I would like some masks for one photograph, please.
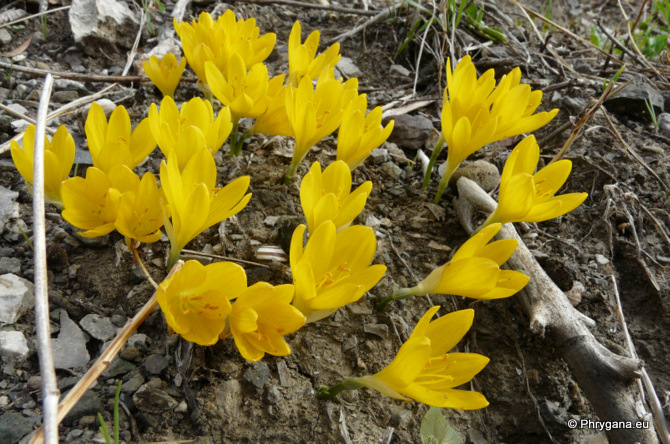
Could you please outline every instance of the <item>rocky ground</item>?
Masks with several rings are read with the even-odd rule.
[[[567,427],[568,419],[597,419],[591,405],[552,343],[529,332],[529,320],[516,299],[482,302],[436,295],[393,304],[381,314],[373,310],[374,303],[398,288],[414,285],[468,238],[455,217],[453,187],[438,206],[432,203],[437,179],[427,191],[420,188],[422,169],[414,163],[418,150],[430,149],[439,123],[444,68],[435,60],[445,46],[437,26],[428,30],[424,47],[418,37],[399,52],[415,23],[429,15],[409,3],[342,42],[342,76],[357,76],[371,106],[381,105],[397,121],[393,137],[353,174],[355,183],[373,180],[373,191],[358,221],[374,228],[379,243],[376,261],[389,267],[386,276],[363,300],[293,334],[288,341],[294,353],[285,358],[267,357],[254,365],[243,360],[229,339],[211,347],[192,346],[169,334],[162,313],[156,309],[60,426],[61,439],[70,443],[103,442],[96,414],[111,422],[115,389],[121,381],[120,433],[122,442],[420,442],[420,425],[428,407],[394,401],[368,390],[345,393],[331,403],[316,400],[318,387],[381,370],[393,357],[425,309],[437,303],[446,311],[475,307],[475,324],[459,348],[491,357],[491,362],[471,385],[491,402],[486,410],[466,412],[443,409],[442,413],[464,442],[607,442],[604,432]],[[541,265],[581,312],[597,321],[592,333],[610,349],[625,356],[624,333],[616,312],[621,308],[637,351],[669,416],[670,238],[670,169],[670,118],[662,109],[670,109],[667,52],[653,60],[665,78],[660,79],[633,61],[620,80],[636,79],[619,98],[606,103],[606,113],[598,111],[564,157],[573,160],[573,172],[562,192],[587,191],[590,198],[567,216],[521,229],[523,238]],[[153,291],[117,233],[93,240],[82,239],[53,206],[46,209],[51,323],[59,386],[63,393],[73,386],[123,324],[150,298]],[[560,108],[557,118],[536,134],[547,162],[560,150],[572,130],[572,124],[604,88],[602,78],[611,78],[619,67],[605,61],[605,56],[553,26],[534,21],[539,33],[551,43],[545,49],[519,7],[487,3],[483,24],[502,28],[508,43],[494,43],[482,36],[481,27],[462,23],[454,42],[457,54],[470,53],[481,72],[493,66],[499,76],[520,65],[526,82],[545,91],[543,109]],[[33,268],[31,194],[14,168],[5,143],[0,161],[0,370],[0,443],[18,443],[41,423],[40,382],[31,299]],[[120,75],[137,29],[114,36],[111,44],[76,46],[66,9],[51,13],[44,27],[38,18],[10,25],[9,10],[36,13],[37,4],[18,1],[0,11],[1,104],[34,117],[43,78],[19,71],[18,66],[78,73],[81,79],[56,79],[50,111],[103,90],[109,83],[87,81],[86,75]],[[297,181],[285,188],[281,179],[290,159],[291,140],[253,138],[239,159],[218,154],[219,182],[249,174],[253,198],[245,210],[191,242],[190,250],[256,262],[245,266],[251,283],[262,280],[277,284],[292,281],[286,263],[258,263],[255,251],[264,244],[287,248],[293,228],[302,221]],[[371,18],[364,15],[282,4],[260,5],[241,1],[233,4],[199,2],[186,8],[188,20],[202,11],[233,9],[239,16],[256,17],[262,32],[277,32],[277,47],[267,62],[272,74],[287,70],[286,42],[293,21],[300,19],[304,34],[318,28],[327,43]],[[554,4],[549,17],[588,40],[598,17],[609,30],[625,24],[619,9],[597,2]],[[149,104],[160,101],[160,93],[147,83],[122,83],[109,88],[104,98],[127,107],[135,124],[146,116]],[[83,128],[88,106],[84,104],[50,121],[50,128],[65,123],[77,143],[78,174],[90,163]],[[146,53],[158,44],[156,34],[171,26],[172,1],[166,1],[166,11],[151,10],[137,52]],[[142,257],[157,282],[165,276],[164,257],[169,243],[165,240],[142,248]],[[312,150],[298,172],[302,176],[313,161],[329,164],[335,157],[335,138],[329,137]],[[514,140],[484,148],[471,158],[501,168]],[[6,111],[0,111],[0,143],[11,139],[24,125]],[[497,171],[472,164],[470,175],[495,184]],[[177,102],[199,95],[193,84],[184,83],[177,92]],[[139,170],[157,173],[161,157],[157,150]],[[644,100],[648,96],[662,125],[654,130]],[[548,6],[538,1],[527,5],[544,15]],[[369,9],[382,12],[387,3],[373,1]],[[357,1],[339,5],[363,10],[366,5]],[[632,3],[624,6],[629,16],[638,14]],[[56,0],[50,9],[70,4]]]

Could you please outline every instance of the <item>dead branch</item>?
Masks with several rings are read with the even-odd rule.
[[[497,237],[517,239],[519,244],[516,251],[507,263],[511,269],[518,269],[532,277],[531,281],[516,297],[530,318],[530,330],[541,337],[548,337],[570,368],[576,380],[593,406],[601,421],[630,421],[634,423],[642,420],[634,407],[639,396],[632,382],[641,375],[642,362],[637,359],[622,357],[612,352],[599,343],[588,328],[596,323],[576,310],[565,295],[547,275],[525,245],[512,224],[505,224]],[[472,220],[476,210],[491,212],[496,208],[496,202],[474,182],[466,178],[460,178],[457,183],[459,194],[455,207],[462,226],[470,233],[475,229]],[[659,443],[658,438],[652,429],[612,429],[606,433],[611,443],[627,444],[632,442]]]

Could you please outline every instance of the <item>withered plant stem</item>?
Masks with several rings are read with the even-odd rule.
[[[139,255],[139,253],[135,244],[133,243],[131,247],[131,249],[141,269],[147,278],[148,280],[154,288],[155,290],[158,286],[158,285],[153,279],[149,273]]]
[[[152,296],[131,320],[129,320],[107,348],[87,372],[62,400],[58,407],[57,420],[59,424],[71,409],[79,400],[88,389],[109,366],[114,358],[120,351],[123,346],[131,336],[148,316],[153,312],[157,305],[157,296],[155,292]],[[41,426],[32,437],[30,444],[39,444],[44,443],[44,430]],[[166,278],[173,276],[183,265],[183,261],[178,261],[171,270]]]

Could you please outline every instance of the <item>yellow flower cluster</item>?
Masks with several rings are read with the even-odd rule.
[[[169,267],[176,263],[183,248],[204,230],[240,212],[251,200],[249,176],[240,177],[218,187],[215,156],[230,136],[230,155],[239,155],[245,138],[256,133],[294,137],[293,157],[285,176],[288,185],[311,147],[338,129],[337,159],[324,169],[316,161],[300,183],[300,201],[306,222],[295,229],[289,250],[293,284],[273,285],[262,281],[248,287],[245,269],[228,261],[204,265],[191,260],[157,287],[157,300],[171,329],[189,341],[206,346],[231,336],[243,357],[253,363],[267,354],[283,357],[291,352],[284,337],[311,322],[326,318],[345,305],[359,300],[383,278],[387,266],[372,263],[378,247],[373,229],[353,223],[365,207],[373,182],[366,181],[352,191],[352,171],[389,137],[395,123],[382,127],[380,106],[367,113],[367,96],[358,93],[358,79],[336,79],[334,68],[341,57],[336,43],[318,55],[319,31],[314,31],[302,42],[300,22],[295,22],[288,41],[288,72],[271,78],[263,61],[270,55],[276,40],[275,33],[261,35],[254,19],[238,20],[230,9],[215,20],[206,12],[190,23],[173,22],[186,56],[178,63],[173,53],[145,62],[144,71],[165,96],[159,106],[151,104],[148,114],[133,130],[127,109],[118,105],[107,119],[101,106],[92,104],[84,127],[93,164],[82,177],[67,178],[74,159],[74,141],[62,126],[50,141],[45,139],[45,192],[49,200],[63,207],[63,218],[82,231],[82,237],[101,236],[117,230],[133,250],[138,242],[158,242],[163,226],[170,241]],[[378,310],[392,300],[437,293],[489,300],[512,296],[527,284],[530,278],[521,272],[501,269],[518,245],[514,239],[493,240],[504,222],[540,222],[570,212],[585,200],[586,192],[554,196],[570,175],[571,163],[563,159],[536,172],[540,149],[531,135],[514,148],[502,172],[498,208],[469,240],[446,262],[413,287],[398,290],[378,303]],[[468,331],[474,319],[474,310],[455,311],[432,321],[440,306],[429,308],[388,367],[373,375],[350,378],[318,394],[328,400],[343,390],[367,387],[399,400],[414,400],[442,408],[477,409],[489,404],[481,393],[455,389],[478,374],[490,360],[475,353],[448,353]],[[425,183],[445,141],[448,148],[446,167],[435,202],[439,201],[453,173],[470,154],[492,142],[539,128],[553,118],[558,110],[536,113],[543,94],[522,83],[518,67],[496,83],[492,69],[480,76],[467,56],[453,70],[447,61],[447,82],[442,113],[442,135],[433,152]],[[199,85],[208,99],[194,98],[178,107],[173,97],[187,61],[199,79]],[[15,164],[28,183],[32,183],[34,132],[34,126],[26,132],[22,147],[12,142],[11,151]],[[140,176],[134,171],[158,145],[163,155],[158,178],[149,171]],[[256,119],[244,134],[239,134],[241,119]],[[216,114],[209,99],[213,94],[222,105]]]

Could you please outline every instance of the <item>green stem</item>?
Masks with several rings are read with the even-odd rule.
[[[447,166],[442,177],[438,187],[438,191],[434,200],[434,204],[439,204],[440,200],[446,189],[453,174],[459,166],[457,164],[453,169],[449,169],[448,162],[449,159],[447,159]]]
[[[239,124],[239,120],[233,120],[233,125],[230,136],[230,157],[238,157],[241,153],[242,147],[244,140],[244,133],[240,138],[238,134]]]
[[[297,172],[298,164],[293,162],[292,162],[288,169],[287,170],[284,183],[287,187],[288,186],[290,185],[293,177],[296,173]]]
[[[386,304],[394,300],[402,300],[414,295],[414,288],[401,288],[385,298],[379,302],[375,306],[375,310],[380,311],[386,306]]]
[[[425,174],[422,186],[425,190],[429,185],[432,171],[437,158],[441,152],[443,148],[443,144],[445,143],[445,138],[441,133],[439,140],[435,145]]]
[[[495,219],[495,210],[484,222],[475,229],[471,235],[471,237],[473,236],[482,230],[482,229],[491,224],[497,222]]]
[[[346,390],[352,390],[364,387],[359,383],[357,381],[358,378],[350,378],[330,387],[322,387],[317,394],[317,398],[321,400],[332,400],[336,396],[342,392]]]

